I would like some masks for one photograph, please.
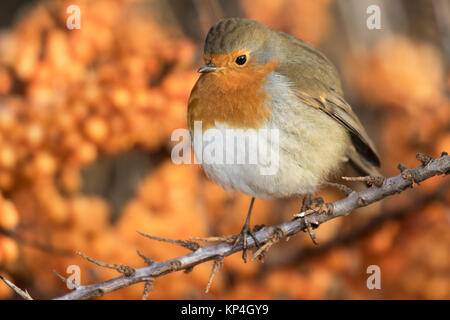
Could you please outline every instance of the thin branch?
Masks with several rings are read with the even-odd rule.
[[[193,241],[187,240],[176,240],[167,238],[163,238],[155,236],[154,236],[141,232],[138,231],[139,234],[150,239],[154,240],[176,244],[188,249],[192,251],[195,251],[200,248],[199,244]]]
[[[25,289],[25,291],[16,286],[16,285],[7,279],[0,275],[0,279],[7,285],[15,292],[24,299],[27,300],[33,300],[33,299]]]
[[[213,279],[215,275],[222,266],[223,264],[224,257],[222,256],[217,256],[214,260],[211,273],[205,290],[205,293],[208,293]]]
[[[154,279],[152,278],[146,281],[145,281],[143,293],[142,298],[142,300],[147,300],[147,298],[150,292],[153,287],[153,283]]]
[[[450,186],[450,179],[442,183],[433,192],[429,192],[425,194],[418,194],[412,198],[410,202],[401,207],[385,211],[362,224],[353,228],[348,233],[340,233],[318,247],[307,247],[298,251],[293,255],[289,255],[283,258],[278,257],[275,261],[270,260],[264,262],[263,269],[271,269],[295,264],[320,255],[336,247],[352,243],[356,240],[375,231],[387,221],[396,220],[403,218],[408,215],[414,215],[419,213],[427,203],[434,200],[445,201],[445,192]]]
[[[402,173],[394,177],[386,178],[380,186],[374,185],[364,190],[351,192],[348,196],[340,200],[301,213],[306,218],[300,218],[274,226],[263,227],[255,233],[256,238],[260,244],[268,243],[276,233],[281,231],[284,237],[289,237],[308,227],[305,219],[312,225],[316,226],[335,218],[347,215],[357,208],[366,206],[389,196],[413,187],[413,183],[418,183],[434,176],[449,174],[450,170],[450,157],[444,152],[440,158],[423,161],[421,166],[410,170],[400,165]],[[173,272],[181,270],[190,270],[195,266],[207,261],[215,260],[218,256],[225,257],[243,249],[242,245],[234,246],[226,242],[215,245],[202,247],[191,253],[169,260],[161,262],[154,262],[149,266],[132,270],[136,271],[132,275],[117,277],[106,281],[84,286],[75,291],[55,299],[87,299],[98,295],[102,295],[139,282],[146,282],[154,278]],[[99,265],[109,267],[113,266],[117,270],[117,265],[100,264],[97,260],[81,255],[87,259]],[[248,247],[253,247],[255,243],[252,237],[248,236],[247,241]]]
[[[79,288],[80,286],[75,281],[71,281],[67,278],[64,277],[55,270],[53,270],[54,274],[60,279],[67,285],[69,289],[75,289],[75,290]]]
[[[263,260],[264,254],[276,243],[285,236],[281,229],[277,229],[272,235],[269,240],[256,251],[253,255],[251,259],[251,260],[255,260],[258,256],[259,257]]]
[[[150,258],[144,255],[138,250],[136,250],[138,255],[142,258],[147,265],[148,266],[152,265],[154,262],[155,261]]]
[[[111,269],[113,269],[123,274],[127,277],[132,277],[135,273],[135,269],[129,266],[125,265],[121,265],[105,263],[90,257],[80,252],[76,251],[75,253],[79,255],[90,262],[91,262],[99,266]]]
[[[384,182],[385,178],[384,177],[376,176],[365,176],[361,177],[343,177],[341,178],[347,181],[356,181],[365,182],[370,186],[374,185],[378,187],[381,187]]]

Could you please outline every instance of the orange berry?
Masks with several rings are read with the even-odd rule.
[[[76,161],[80,164],[86,164],[90,163],[96,159],[97,155],[97,149],[95,145],[89,142],[85,141],[84,141],[76,148],[75,157]]]
[[[8,230],[14,229],[17,225],[19,221],[19,216],[16,208],[13,203],[9,200],[5,199],[4,198],[0,205],[0,228]]]
[[[120,108],[124,108],[129,107],[131,98],[128,90],[124,88],[118,88],[114,89],[111,95],[112,102],[113,102],[116,107]]]
[[[21,51],[16,58],[14,65],[16,73],[20,79],[28,79],[33,73],[38,62],[39,54],[39,50],[38,46],[33,43],[22,47]]]
[[[81,186],[82,183],[80,173],[78,169],[74,167],[66,167],[62,170],[61,179],[61,184],[65,191],[70,192],[74,192],[79,190]]]
[[[2,68],[0,68],[0,94],[2,94],[4,95],[8,93],[11,88],[12,84],[11,79],[6,69]]]
[[[91,232],[99,231],[107,225],[108,218],[109,214],[109,207],[105,201],[99,198],[95,197],[88,197],[80,196],[74,198],[70,201],[70,205],[71,217],[74,224],[77,230],[81,230]]]
[[[441,156],[439,155],[443,152],[450,152],[450,133],[448,133],[439,138],[437,142],[436,143],[435,150],[436,156]]]
[[[57,165],[56,160],[53,155],[47,152],[39,152],[36,156],[34,160],[34,167],[36,171],[35,173],[38,174],[47,175],[51,175],[56,171]]]
[[[12,239],[8,237],[6,237],[0,236],[0,250],[2,254],[3,263],[7,263],[14,262],[17,258],[19,253],[17,243]]]
[[[26,129],[25,136],[26,134],[26,139],[29,145],[33,146],[37,146],[40,145],[43,140],[44,136],[44,133],[42,127],[38,124],[32,124],[26,127]]]
[[[86,122],[84,126],[84,131],[87,136],[94,142],[99,143],[105,140],[108,134],[108,127],[106,123],[103,118],[96,116],[92,117],[90,117]]]
[[[14,178],[12,173],[7,171],[1,170],[0,171],[0,188],[3,190],[10,190],[14,183]]]
[[[47,215],[52,223],[58,224],[62,224],[66,222],[69,217],[67,206],[67,203],[65,199],[58,195],[52,195],[46,202],[43,207],[44,208]]]
[[[1,146],[0,149],[0,166],[7,169],[10,169],[14,167],[16,163],[16,154],[14,150],[11,146]]]

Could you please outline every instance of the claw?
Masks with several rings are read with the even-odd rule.
[[[256,247],[259,248],[260,244],[256,237],[254,233],[250,228],[248,223],[246,222],[240,233],[236,238],[236,239],[233,244],[232,249],[234,249],[241,244],[242,244],[243,249],[242,258],[246,264],[247,261],[247,252],[248,246],[247,239],[248,235],[250,235],[254,241]]]

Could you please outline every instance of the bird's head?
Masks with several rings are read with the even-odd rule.
[[[273,63],[277,61],[277,46],[272,43],[276,37],[276,33],[261,23],[252,20],[237,18],[231,18],[219,22],[212,26],[208,33],[205,43],[204,52],[204,59],[206,64],[197,71],[203,73],[230,74],[242,74],[254,71],[264,66],[268,63]]]

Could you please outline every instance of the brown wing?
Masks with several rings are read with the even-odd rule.
[[[374,144],[370,138],[356,115],[351,108],[340,95],[333,90],[329,92],[328,96],[324,96],[314,97],[309,94],[299,90],[295,93],[310,105],[323,111],[341,124],[348,130],[355,149],[360,156],[371,165],[376,167],[380,167],[380,160]],[[369,174],[373,174],[368,170],[361,166],[355,157],[357,154],[353,153],[348,155],[354,164],[361,170]]]
[[[339,78],[336,69],[332,64],[325,56],[310,45],[291,36],[281,33],[279,33],[284,44],[290,48],[289,53],[284,60],[285,62],[280,64],[276,71],[286,77],[294,84],[295,90],[298,95],[312,106],[321,110],[343,125],[349,132],[356,151],[348,155],[354,164],[362,170],[368,172],[360,163],[356,157],[358,153],[369,164],[378,167],[380,166],[380,160],[374,144],[368,135],[358,118],[349,105],[342,97],[343,95]]]
[[[312,106],[318,108],[326,113],[345,127],[349,132],[354,146],[357,152],[368,162],[372,165],[378,167],[380,166],[379,156],[376,150],[374,143],[372,142],[363,126],[349,105],[338,93],[331,89],[328,96],[313,97],[306,93],[299,91],[296,93],[308,102]]]

